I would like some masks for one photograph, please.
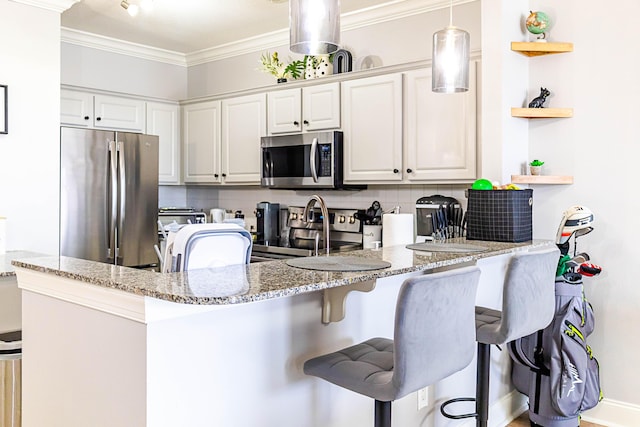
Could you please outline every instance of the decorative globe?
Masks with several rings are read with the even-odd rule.
[[[532,12],[532,10],[527,18],[525,23],[527,30],[531,33],[536,35],[545,34],[550,28],[550,18],[543,12]]]

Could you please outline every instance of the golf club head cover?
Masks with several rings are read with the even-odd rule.
[[[601,273],[602,269],[600,266],[590,263],[582,263],[579,268],[578,272],[584,276],[591,277],[597,275]]]

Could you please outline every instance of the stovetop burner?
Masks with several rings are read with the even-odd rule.
[[[315,240],[319,238],[319,249],[324,249],[324,244],[322,237],[322,226],[323,220],[320,208],[314,208],[313,221],[306,222],[303,217],[304,207],[290,206],[288,210],[288,216],[287,221],[288,229],[280,232],[284,233],[279,240],[279,245],[273,245],[253,244],[252,255],[256,261],[258,258],[277,259],[311,256],[315,254]],[[362,225],[360,220],[356,218],[359,211],[355,209],[333,209],[329,208],[330,236],[330,252],[343,252],[362,248]]]

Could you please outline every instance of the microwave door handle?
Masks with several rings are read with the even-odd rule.
[[[273,177],[273,161],[270,150],[266,150],[264,151],[265,157],[264,163],[265,171],[265,177],[269,178]]]
[[[311,146],[310,157],[310,165],[311,173],[314,183],[318,183],[318,176],[316,168],[316,154],[318,143],[318,138],[313,138]]]
[[[110,186],[109,216],[109,235],[107,252],[108,254],[108,258],[116,258],[115,249],[116,246],[115,241],[115,236],[117,212],[117,193],[118,185],[117,178],[118,180],[117,163],[117,145],[116,141],[109,141],[109,168],[110,174],[109,178]]]

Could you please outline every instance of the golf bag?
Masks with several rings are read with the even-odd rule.
[[[584,297],[582,277],[579,273],[568,272],[556,278],[555,288],[556,298],[556,309],[554,318],[549,326],[543,330],[509,343],[508,349],[513,361],[512,380],[516,389],[529,397],[529,417],[532,426],[555,427],[579,427],[581,412],[596,406],[603,396],[600,387],[598,363],[586,341],[594,327],[594,315],[591,305]]]

